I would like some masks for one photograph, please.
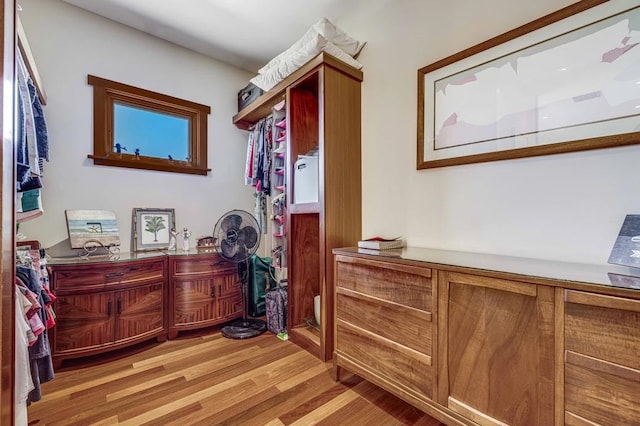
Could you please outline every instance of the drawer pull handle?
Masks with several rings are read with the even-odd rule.
[[[213,285],[211,285],[211,298],[215,298],[215,286]]]
[[[119,299],[117,301],[117,313],[119,316],[122,312],[122,301],[123,300]]]
[[[125,272],[116,272],[114,273],[108,273],[104,275],[106,279],[107,278],[111,278],[123,276],[125,275]]]
[[[221,287],[223,286],[219,286],[218,289],[218,296],[220,297],[222,294],[222,289]]]
[[[112,315],[112,301],[108,301],[107,308],[107,313],[109,317]]]

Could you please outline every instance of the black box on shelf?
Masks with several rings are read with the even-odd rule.
[[[264,91],[252,83],[250,83],[238,92],[238,112],[245,108],[254,101],[260,96],[264,93]]]

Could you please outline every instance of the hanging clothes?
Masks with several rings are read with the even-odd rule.
[[[17,182],[16,187],[17,191],[21,190],[23,185],[31,178],[30,167],[28,162],[27,145],[26,140],[25,109],[24,105],[25,101],[21,91],[17,91],[16,119],[15,128],[16,133],[15,138],[16,164],[17,162],[16,173]]]
[[[260,190],[267,195],[271,195],[271,168],[272,148],[273,126],[273,117],[270,116],[266,118],[263,134],[263,140],[261,157],[262,163],[261,167],[262,175],[262,185]]]
[[[26,319],[25,305],[23,303],[22,295],[17,285],[15,291],[15,343],[14,354],[15,358],[14,379],[14,397],[15,399],[14,422],[16,426],[25,426],[28,424],[27,409],[27,402],[30,394],[35,388],[32,380],[30,366],[29,346],[30,342],[29,335],[31,330]]]
[[[44,173],[43,161],[49,161],[49,154],[48,133],[46,121],[44,114],[44,111],[35,86],[31,78],[28,78],[27,83],[32,104],[32,108],[36,138],[36,147],[39,160],[38,167],[41,177]]]
[[[48,276],[46,280],[42,276],[40,261],[41,254],[39,250],[18,249],[16,253],[16,282],[22,301],[21,305],[31,331],[35,337],[35,341],[27,337],[28,344],[30,375],[34,387],[29,393],[25,404],[40,400],[42,396],[40,384],[54,379],[54,372],[48,335],[48,331],[55,323],[55,316],[52,305],[55,298],[48,287]]]
[[[253,178],[252,185],[255,186],[258,184],[258,164],[260,161],[260,149],[262,142],[262,135],[264,124],[264,118],[257,123],[256,136],[254,140],[253,156],[251,160],[252,162],[252,174]]]
[[[254,215],[261,229],[263,234],[267,234],[267,201],[265,193],[260,191],[256,191],[254,195],[255,199],[254,206]]]
[[[252,170],[253,162],[253,152],[255,141],[255,126],[250,130],[249,135],[247,149],[245,168],[245,185],[253,185],[253,168]]]
[[[249,132],[247,151],[247,156],[245,166],[245,184],[255,186],[254,203],[254,215],[258,221],[262,229],[266,234],[267,226],[267,218],[268,214],[267,207],[267,198],[271,193],[272,183],[271,179],[272,171],[272,159],[274,124],[273,116],[271,115],[258,121]]]
[[[16,58],[17,65],[16,72],[17,89],[23,101],[25,135],[27,154],[27,159],[30,169],[31,175],[40,176],[39,161],[34,113],[33,110],[33,105],[29,91],[28,84],[29,75],[21,55],[19,53]]]
[[[29,74],[21,53],[18,51],[16,57],[16,68],[17,96],[15,133],[16,163],[16,188],[17,192],[16,207],[16,222],[21,223],[42,216],[44,212],[42,204],[41,194],[42,182],[40,178],[44,174],[43,161],[49,161],[49,151],[48,132],[42,104],[40,100],[35,86]]]

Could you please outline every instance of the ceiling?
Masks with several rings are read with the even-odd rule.
[[[337,24],[340,17],[354,11],[356,0],[159,0],[62,0],[68,3],[152,35],[254,73],[272,58],[286,49],[305,33],[310,26],[325,16]]]

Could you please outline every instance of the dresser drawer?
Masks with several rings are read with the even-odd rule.
[[[399,386],[403,386],[428,397],[432,397],[433,370],[431,357],[382,338],[338,319],[336,329],[337,333],[336,340],[336,354],[352,360],[367,370],[374,371],[378,375]],[[430,324],[424,327],[430,329]]]
[[[372,333],[393,341],[427,355],[432,355],[432,339],[431,314],[432,313],[368,296],[343,288],[338,288],[336,302],[337,318]]]
[[[640,347],[640,301],[579,291],[567,290],[565,294],[565,421],[567,425],[581,424],[580,420],[585,419],[595,424],[640,425],[640,407],[637,402],[640,391],[640,359],[637,354]]]
[[[216,255],[208,255],[206,256],[191,256],[188,258],[176,258],[172,259],[173,265],[173,275],[175,276],[197,274],[202,274],[221,273],[226,274],[237,270],[237,265],[227,261],[225,261]]]
[[[640,301],[636,300],[569,290],[566,294],[565,321],[565,350],[578,353],[640,371],[640,359],[638,355],[640,346]]]
[[[165,259],[146,262],[137,261],[133,262],[94,264],[52,267],[53,282],[54,290],[59,291],[71,290],[78,291],[100,290],[108,287],[113,288],[131,285],[136,285],[151,282],[164,281],[166,276]]]
[[[429,312],[432,312],[432,292],[431,269],[414,267],[400,264],[384,263],[378,261],[338,257],[336,264],[336,287],[351,290],[374,297]]]
[[[591,421],[590,424],[609,425],[640,425],[640,406],[637,402],[640,391],[640,372],[636,370],[631,370],[615,364],[610,364],[593,358],[581,356],[571,352],[567,354],[565,368],[565,420],[567,425],[580,424],[572,421],[574,416]]]

